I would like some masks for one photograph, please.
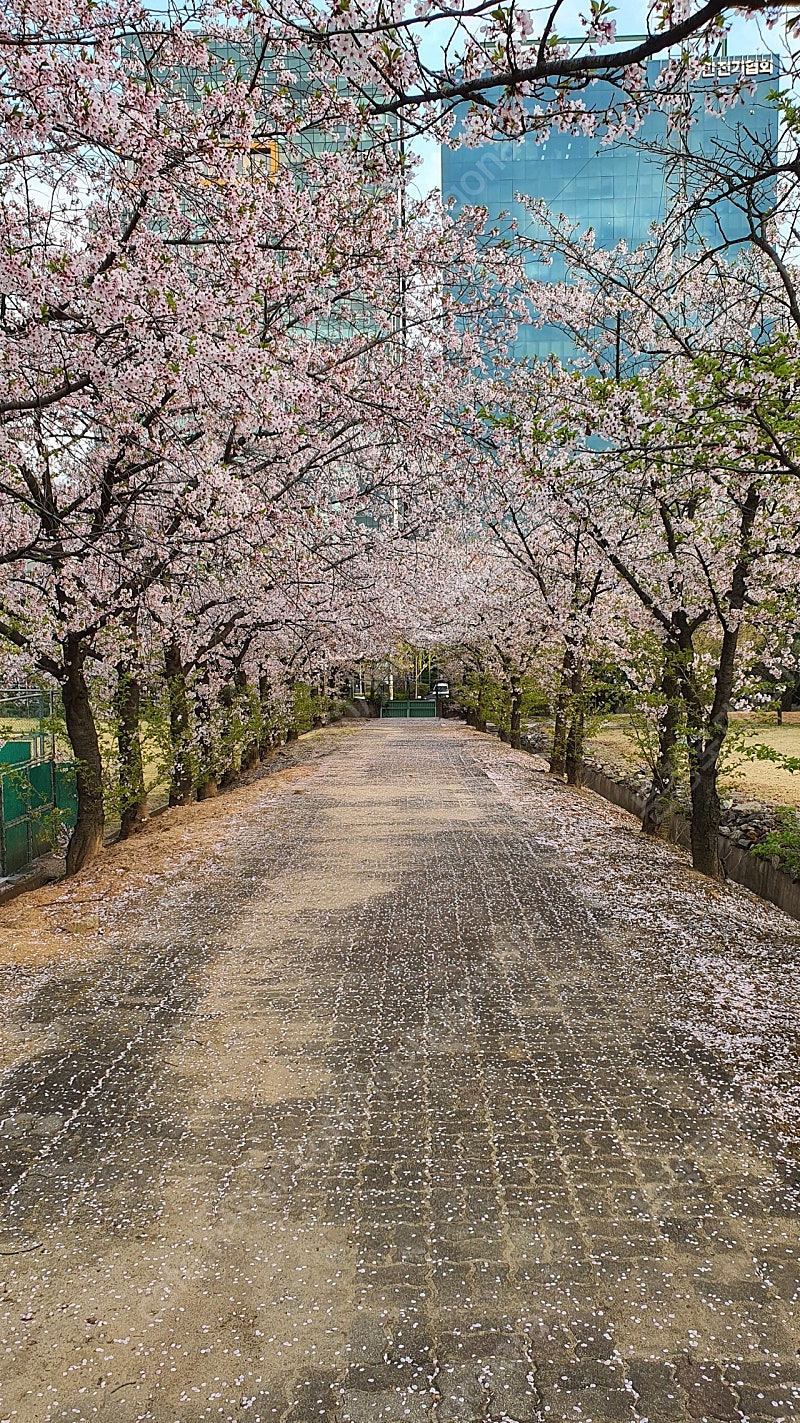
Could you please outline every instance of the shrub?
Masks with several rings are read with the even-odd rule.
[[[777,867],[800,876],[800,827],[796,810],[790,807],[783,806],[776,809],[777,827],[768,833],[764,839],[752,847],[751,853],[763,858],[777,860]]]

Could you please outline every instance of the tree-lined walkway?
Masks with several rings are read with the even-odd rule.
[[[54,975],[6,1028],[29,1034],[30,1051],[1,1081],[3,1176],[0,1418],[36,1423],[73,1419],[327,1423],[502,1423],[790,1419],[800,1400],[798,1174],[795,1169],[800,932],[777,912],[691,876],[673,850],[640,846],[632,822],[600,801],[553,784],[532,759],[453,725],[369,724],[284,788],[247,801],[235,841],[220,847],[212,894],[200,855],[168,889],[155,882],[112,920],[107,956],[96,968]]]

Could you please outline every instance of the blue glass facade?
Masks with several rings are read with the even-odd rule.
[[[622,240],[632,247],[645,241],[652,224],[663,220],[682,165],[669,165],[644,150],[640,143],[664,146],[667,141],[664,114],[648,114],[634,144],[615,143],[602,146],[598,138],[554,132],[541,144],[531,134],[518,141],[501,141],[470,149],[441,150],[443,199],[455,199],[456,206],[479,205],[487,207],[490,227],[496,225],[501,233],[513,216],[523,236],[536,237],[535,225],[516,194],[542,199],[550,209],[579,224],[582,229],[594,228],[597,246],[607,248]],[[778,57],[771,55],[724,57],[708,63],[709,82],[732,83],[742,74],[755,85],[755,94],[746,93],[723,113],[704,111],[704,81],[696,86],[696,122],[691,132],[690,149],[711,157],[736,143],[757,149],[765,145],[774,153],[778,139],[778,111],[768,97],[778,84]],[[566,360],[575,350],[562,332],[526,325],[520,331],[515,355],[544,357],[551,352]],[[744,217],[730,204],[722,202],[700,228],[701,237],[719,240],[720,228],[729,242],[744,239]],[[613,102],[614,92],[608,84],[598,81],[582,93],[587,106],[603,109]],[[531,263],[530,274],[557,280],[561,272]],[[648,80],[654,85],[660,61],[648,65]]]

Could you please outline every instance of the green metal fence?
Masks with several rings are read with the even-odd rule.
[[[77,795],[74,763],[56,761],[52,696],[27,688],[0,693],[0,875],[7,876],[18,872],[57,847],[60,827],[73,828],[77,813]]]
[[[437,705],[435,700],[395,700],[382,705],[380,714],[382,718],[437,718]]]
[[[38,762],[55,759],[54,694],[28,688],[0,689],[0,763],[16,760],[30,759]],[[9,748],[28,745],[27,755],[14,755]]]

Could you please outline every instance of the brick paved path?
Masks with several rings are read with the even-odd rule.
[[[121,920],[114,952],[99,972],[58,977],[32,1003],[32,1055],[0,1084],[6,1197],[0,1245],[0,1419],[268,1423],[515,1423],[791,1419],[800,1396],[796,1311],[800,1277],[796,1179],[775,1148],[774,1123],[702,1032],[684,947],[737,955],[743,938],[777,976],[798,956],[798,937],[787,921],[736,893],[709,891],[681,870],[672,851],[644,849],[619,813],[554,785],[523,756],[454,726],[369,725],[277,798],[251,816],[211,898],[200,865],[149,899],[143,930]]]

